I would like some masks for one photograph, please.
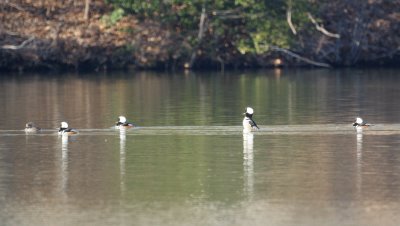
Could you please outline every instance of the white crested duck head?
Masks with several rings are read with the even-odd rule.
[[[246,111],[245,113],[250,115],[254,114],[254,109],[250,107],[248,107],[247,106]]]
[[[61,122],[61,128],[68,128],[68,123],[66,122]]]
[[[119,116],[119,122],[122,123],[126,123],[127,120],[126,117],[122,116]]]
[[[363,119],[359,117],[356,118],[356,123],[360,125],[363,123]]]

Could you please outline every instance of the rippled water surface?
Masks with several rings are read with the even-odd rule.
[[[8,75],[0,78],[0,191],[0,222],[6,225],[400,225],[400,108],[397,103],[400,98],[400,70],[339,70],[335,71],[315,70],[291,70],[217,74],[192,74],[118,73],[106,75]],[[247,105],[255,109],[254,118],[262,130],[244,135],[241,127],[242,113]],[[124,115],[139,127],[127,130],[117,130],[112,127],[119,115]],[[80,131],[77,136],[59,136],[56,132],[61,120]],[[350,125],[358,114],[374,125],[358,132]],[[42,132],[26,134],[23,129],[27,121],[33,121],[43,128]]]

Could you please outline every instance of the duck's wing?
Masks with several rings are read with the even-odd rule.
[[[258,130],[259,128],[254,120],[250,119],[249,122],[251,126],[252,127],[256,127]]]
[[[365,121],[360,125],[363,126],[371,126],[371,124],[366,121]]]
[[[136,126],[132,123],[127,122],[122,125],[124,126],[131,127]]]

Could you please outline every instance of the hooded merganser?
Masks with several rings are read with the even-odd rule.
[[[363,121],[363,119],[359,117],[357,117],[355,122],[353,124],[354,127],[359,128],[368,127],[371,125]]]
[[[68,128],[68,123],[66,122],[61,122],[60,128],[59,129],[58,134],[62,135],[66,134],[68,135],[77,134],[78,132],[77,130],[70,128]]]
[[[245,132],[249,132],[256,129],[260,129],[259,128],[256,123],[252,118],[254,112],[253,108],[247,106],[246,111],[244,114],[245,116],[243,120],[243,131]]]
[[[122,116],[119,116],[118,121],[117,121],[115,126],[117,129],[120,128],[127,128],[134,127],[136,126],[132,123],[128,122],[127,121],[126,117]]]
[[[25,132],[37,132],[41,130],[41,128],[34,126],[36,125],[32,122],[28,122],[27,124],[26,122]]]

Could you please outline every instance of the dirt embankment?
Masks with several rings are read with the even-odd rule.
[[[332,0],[323,4],[319,11],[319,18],[322,18],[323,23],[327,29],[341,35],[338,39],[328,37],[321,32],[312,35],[304,47],[303,54],[311,51],[315,58],[328,62],[332,65],[343,66],[376,66],[387,65],[400,66],[400,30],[400,1],[382,0],[368,0],[364,1],[352,0]]]
[[[99,70],[125,67],[132,65],[139,67],[157,67],[159,62],[163,62],[170,56],[167,51],[170,47],[171,41],[169,32],[161,29],[157,23],[146,21],[139,23],[135,16],[126,16],[111,26],[103,16],[112,13],[112,8],[100,0],[92,1],[90,9],[90,16],[88,20],[84,20],[84,1],[65,0],[61,1],[45,1],[21,0],[10,3],[0,3],[0,47],[0,68],[9,70],[46,69]]]
[[[196,64],[205,67],[242,66],[249,67],[272,66],[276,63],[287,65],[306,65],[311,63],[306,60],[312,59],[316,62],[324,62],[330,65],[349,66],[360,64],[373,65],[398,64],[400,59],[400,18],[398,1],[367,0],[360,4],[356,0],[352,1],[334,0],[321,7],[317,16],[325,23],[314,24],[310,21],[309,26],[297,35],[298,42],[294,47],[295,51],[286,52],[281,50],[269,52],[257,55],[253,54],[243,55],[229,53],[238,52],[236,49],[224,50],[216,55],[207,55],[207,51],[195,51],[179,33],[163,27],[158,22],[149,20],[139,21],[134,15],[127,15],[113,22],[108,16],[115,10],[109,5],[105,4],[103,0],[91,0],[89,18],[84,19],[85,1],[67,0],[16,0],[12,1],[0,1],[0,70],[81,70],[104,70],[129,67],[140,68],[184,68],[194,52],[202,52],[201,57],[197,57]],[[329,37],[317,28],[321,25],[340,36],[340,38]]]

